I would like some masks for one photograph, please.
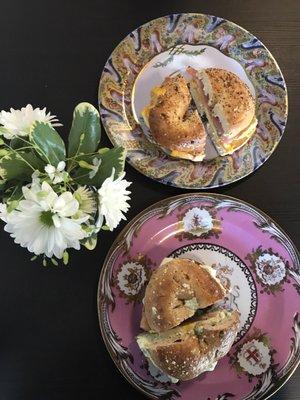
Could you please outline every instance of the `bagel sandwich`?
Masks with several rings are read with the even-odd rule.
[[[184,381],[192,379],[204,372],[211,371],[215,368],[217,362],[228,353],[235,340],[239,326],[239,314],[237,311],[221,310],[216,310],[194,318],[193,320],[161,333],[143,333],[137,336],[137,342],[145,357],[161,371],[167,375],[174,383],[179,380]]]
[[[179,74],[165,79],[160,87],[153,88],[151,92],[151,101],[142,111],[142,119],[148,128],[155,143],[171,156],[196,161],[202,161],[205,157],[205,148],[208,135],[212,141],[216,149],[221,156],[231,154],[245,144],[255,132],[257,124],[255,113],[255,100],[250,92],[248,87],[235,73],[219,68],[206,68],[198,71],[188,66],[187,71],[188,80]]]
[[[199,112],[205,114],[208,120],[207,128],[207,132],[212,140],[219,154],[224,155],[231,154],[245,144],[250,138],[256,130],[257,122],[255,114],[255,100],[251,94],[247,85],[235,74],[226,70],[218,68],[208,68],[197,71],[189,66],[187,70],[190,77],[190,88],[191,94]]]
[[[151,92],[151,103],[142,110],[142,116],[145,124],[149,129],[156,144],[173,157],[186,159],[194,161],[202,161],[205,155],[206,133],[205,128],[193,102],[187,83],[182,74],[166,78],[160,87],[153,88]]]
[[[215,274],[215,270],[210,267],[193,260],[181,258],[165,258],[161,264],[153,273],[149,282],[146,288],[145,293],[141,324],[142,329],[154,332],[162,332],[170,329],[178,325],[195,314],[198,309],[203,309],[214,304],[225,297],[226,293],[225,289]]]
[[[170,329],[178,325],[195,314],[198,309],[203,309],[214,304],[225,297],[226,291],[222,284],[215,276],[215,272],[212,268],[190,259],[176,258],[165,258],[161,264],[153,273],[145,291],[141,324],[142,329],[154,332],[162,332]]]
[[[141,322],[140,326],[146,332],[139,334],[136,338],[138,345],[148,361],[169,377],[172,382],[192,379],[204,372],[213,370],[216,364],[230,349],[236,337],[239,327],[240,315],[238,311],[229,310],[217,303],[226,296],[227,292],[217,277],[214,269],[194,260],[181,258],[165,258],[157,269],[153,272],[145,292]]]

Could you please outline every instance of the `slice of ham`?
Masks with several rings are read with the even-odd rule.
[[[220,139],[219,140],[225,149],[230,147],[236,143],[240,142],[241,144],[244,136],[246,140],[249,135],[249,130],[256,121],[252,121],[250,125],[244,129],[240,131],[238,131],[234,134],[230,131],[224,129],[222,125],[221,121],[214,113],[214,108],[215,104],[211,104],[209,95],[205,93],[205,87],[202,80],[199,76],[198,72],[192,67],[188,67],[187,71],[191,78],[191,83],[193,83],[195,94],[198,98],[200,104],[203,108],[209,121],[210,129],[211,130],[213,129],[218,135]]]
[[[190,75],[192,76],[193,80],[197,82],[197,85],[199,90],[199,94],[203,105],[206,110],[208,110],[211,122],[213,123],[214,127],[217,132],[219,136],[224,135],[224,130],[220,120],[217,116],[214,115],[213,109],[211,105],[210,104],[210,100],[208,94],[206,94],[204,89],[204,85],[201,79],[198,78],[196,70],[190,67],[187,70]]]

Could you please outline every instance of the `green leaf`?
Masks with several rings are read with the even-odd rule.
[[[34,151],[31,151],[27,152],[17,152],[22,155],[22,158],[28,162],[35,170],[40,170],[38,171],[44,172],[44,170],[46,163],[37,155],[36,155]]]
[[[115,174],[114,179],[118,178],[124,170],[124,166],[126,155],[126,150],[121,147],[115,147],[117,148],[110,149],[101,155],[97,155],[97,159],[101,159],[101,163],[97,172],[93,178],[89,178],[89,169],[84,163],[85,167],[83,168],[78,168],[73,175],[74,179],[80,184],[92,185],[100,188],[105,179],[111,176],[112,172],[112,168],[115,168]],[[95,158],[95,156],[92,157]]]
[[[104,225],[100,228],[105,231],[109,231],[111,229],[106,225]]]
[[[101,163],[99,168],[96,174],[90,181],[90,183],[98,188],[100,188],[105,179],[111,176],[113,167],[115,171],[114,179],[117,179],[121,175],[124,170],[124,167],[126,155],[126,150],[121,147],[116,147],[109,150],[104,153],[105,154],[100,155]]]
[[[0,173],[3,178],[7,181],[14,179],[22,180],[26,181],[30,181],[32,173],[37,169],[43,171],[45,165],[43,161],[32,152],[21,152],[10,152],[4,156],[0,160]]]
[[[94,250],[97,244],[97,236],[96,234],[91,236],[87,238],[86,238],[81,241],[82,245],[88,249],[89,250]]]
[[[8,181],[14,179],[25,179],[23,180],[29,179],[34,171],[34,168],[31,168],[29,164],[27,164],[25,159],[22,158],[22,154],[13,153],[9,153],[9,154],[1,158],[0,163],[1,176]]]
[[[99,113],[94,106],[88,103],[80,103],[75,107],[73,115],[73,119],[71,129],[69,135],[68,156],[73,157],[79,154],[86,154],[95,152],[99,143],[101,134],[101,130]]]
[[[35,261],[36,260],[38,256],[34,255],[36,256],[34,256],[29,260],[31,261]]]
[[[26,143],[21,139],[17,137],[15,138],[13,138],[10,142],[10,146],[14,149],[18,149],[22,147],[27,146],[27,143]]]
[[[9,150],[5,148],[0,148],[0,157],[2,157],[8,154],[9,154]]]
[[[7,185],[7,182],[4,180],[0,179],[0,196],[2,196],[4,192]]]
[[[59,162],[64,160],[66,155],[65,145],[61,137],[53,127],[46,123],[40,122],[36,122],[33,127],[30,136],[30,140],[37,146],[37,150],[40,156],[45,162],[50,164],[56,167]]]

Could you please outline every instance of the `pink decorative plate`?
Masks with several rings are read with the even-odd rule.
[[[133,219],[120,234],[110,249],[101,272],[98,293],[98,309],[101,332],[112,358],[121,372],[132,385],[152,399],[217,400],[235,399],[239,400],[268,398],[284,384],[296,368],[300,360],[300,340],[299,299],[300,290],[299,255],[292,242],[276,223],[261,211],[240,200],[217,194],[185,194],[156,203]],[[225,301],[241,312],[241,324],[237,339],[229,354],[218,363],[214,371],[206,373],[191,381],[174,384],[153,366],[149,365],[136,344],[135,337],[140,331],[141,305],[145,287],[152,272],[165,257],[185,257],[201,260],[216,269],[218,275],[231,290]]]

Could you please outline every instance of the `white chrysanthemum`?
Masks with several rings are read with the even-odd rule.
[[[8,216],[7,208],[6,204],[2,203],[0,203],[0,219],[4,221],[5,222],[7,222],[7,214]]]
[[[6,216],[7,223],[4,229],[16,240],[14,241],[37,255],[44,254],[48,257],[54,256],[61,259],[64,251],[68,248],[80,249],[80,241],[87,236],[80,225],[87,220],[89,216],[79,219],[74,218],[78,210],[79,206],[78,202],[73,196],[71,192],[64,192],[58,196],[49,184],[44,181],[41,186],[37,182],[31,187],[23,187],[23,194],[25,199],[20,201],[17,208]]]
[[[194,207],[188,211],[183,218],[184,231],[191,233],[196,236],[200,236],[204,233],[210,231],[213,227],[213,219],[209,212],[206,210],[198,207]]]
[[[102,225],[103,216],[107,225],[111,231],[116,228],[119,223],[122,219],[127,220],[123,213],[127,212],[130,206],[127,202],[130,198],[129,195],[131,192],[126,189],[132,184],[124,179],[125,173],[115,180],[114,179],[115,170],[114,167],[111,176],[104,181],[101,187],[98,191],[99,197],[99,220]]]
[[[66,163],[64,161],[60,161],[56,167],[50,164],[47,164],[44,169],[53,183],[54,184],[56,184],[64,181],[64,177],[66,173],[64,170],[65,170]]]
[[[269,285],[274,285],[279,283],[285,278],[286,274],[286,268],[284,263],[281,258],[273,254],[266,253],[259,256],[255,264],[256,266],[256,272],[264,284]]]
[[[61,125],[56,117],[50,113],[51,112],[46,113],[46,108],[41,109],[37,108],[33,109],[32,105],[29,104],[25,107],[21,108],[21,110],[16,110],[11,108],[9,112],[2,110],[0,113],[0,124],[2,125],[1,130],[3,134],[6,139],[11,139],[18,136],[28,136],[30,132],[30,129],[35,121],[43,122],[51,124],[53,126],[59,126]]]
[[[97,211],[97,206],[94,192],[86,187],[87,186],[79,186],[74,193],[74,197],[75,197],[79,204],[79,210],[86,214],[93,214]]]
[[[40,185],[40,172],[39,170],[35,170],[32,174],[31,177],[32,181],[31,186],[31,188],[35,187],[35,185]]]

